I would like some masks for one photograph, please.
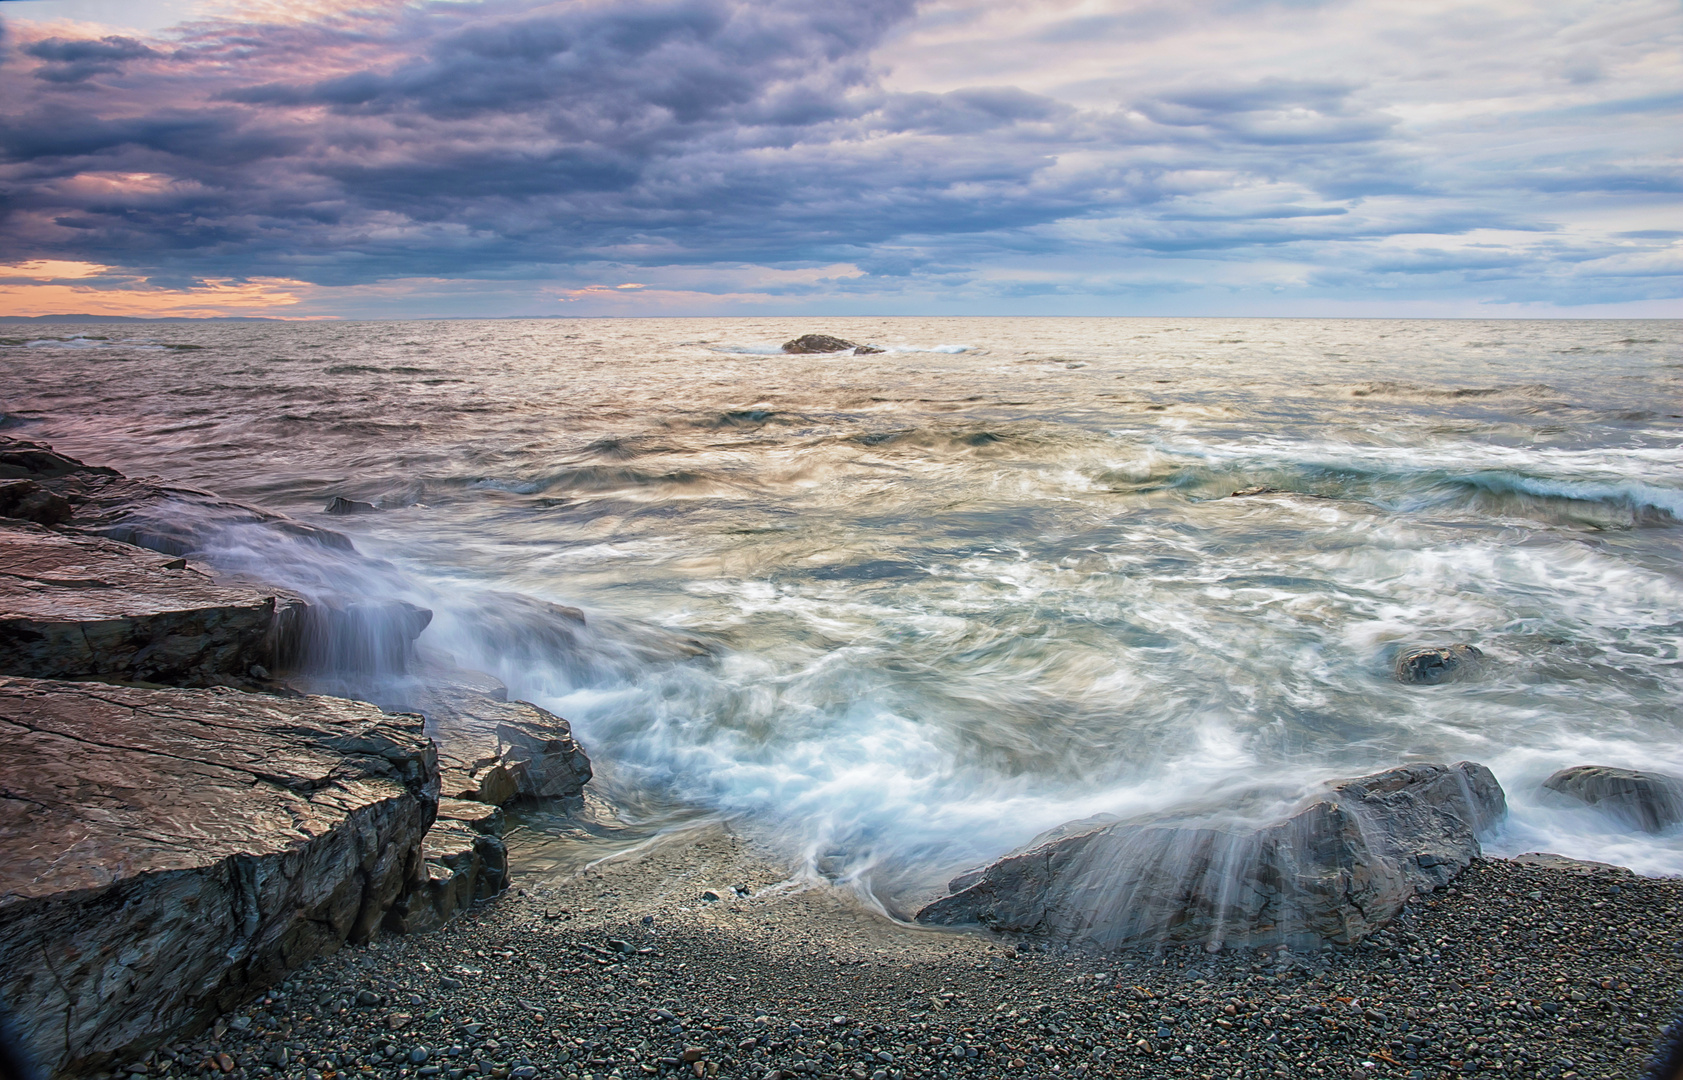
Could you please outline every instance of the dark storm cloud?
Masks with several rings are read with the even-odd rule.
[[[973,85],[939,91],[895,90],[874,56],[915,19],[914,0],[659,0],[376,3],[308,22],[191,24],[165,43],[121,36],[0,38],[0,241],[11,259],[81,259],[167,278],[281,276],[340,286],[408,276],[508,278],[566,274],[568,266],[855,265],[869,275],[824,286],[840,293],[914,281],[946,287],[1010,258],[1295,259],[1353,274],[1441,276],[1462,249],[1440,245],[1417,259],[1382,247],[1398,236],[1458,237],[1490,229],[1540,235],[1556,227],[1552,208],[1511,197],[1674,193],[1678,173],[1666,159],[1582,156],[1506,164],[1499,197],[1485,174],[1432,152],[1363,74],[1293,78],[1235,70],[1173,79],[1079,104],[978,73]],[[1115,14],[1051,22],[1021,39],[1059,63],[1061,50],[1096,39],[1164,40],[1219,19],[1274,18],[1303,4],[1228,0],[1203,6],[1139,3]],[[1468,252],[1466,272],[1613,259],[1612,248]],[[1572,107],[1515,113],[1537,124],[1600,123],[1604,116],[1663,114],[1666,95],[1624,96],[1573,120]],[[1618,243],[1644,251],[1670,243],[1663,230],[1627,230]]]
[[[52,38],[31,43],[23,50],[26,54],[47,61],[35,70],[36,78],[57,83],[74,83],[83,81],[95,75],[121,71],[125,62],[158,55],[155,51],[134,38],[119,36],[107,36],[97,40]]]

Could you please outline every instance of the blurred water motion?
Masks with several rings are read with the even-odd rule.
[[[1683,330],[1677,322],[1193,320],[707,320],[103,326],[97,347],[0,347],[6,426],[88,460],[203,487],[353,535],[356,554],[231,526],[204,546],[212,563],[285,583],[371,626],[406,619],[393,600],[433,611],[420,644],[503,679],[513,693],[565,715],[647,830],[723,813],[782,836],[820,871],[888,897],[1008,850],[1045,828],[1097,813],[1152,815],[1273,784],[1291,790],[1408,761],[1482,760],[1507,787],[1512,815],[1488,845],[1498,852],[1544,849],[1666,873],[1683,873],[1683,835],[1631,835],[1595,813],[1544,804],[1537,782],[1563,765],[1603,763],[1683,773],[1683,426]],[[1402,649],[1471,642],[1486,656],[1475,680],[1404,687],[1391,674]],[[777,356],[776,343],[814,329],[887,348],[879,356]],[[391,644],[351,644],[327,628],[323,663],[392,667]],[[374,503],[379,513],[326,516],[334,496]],[[75,326],[30,331],[74,338]]]

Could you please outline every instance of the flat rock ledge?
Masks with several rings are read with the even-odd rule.
[[[399,898],[426,884],[423,845],[437,808],[436,759],[418,717],[385,715],[371,704],[324,697],[279,697],[215,689],[153,689],[0,677],[0,942],[0,997],[17,1020],[23,1048],[53,1075],[73,1075],[136,1056],[166,1036],[192,1031],[251,992],[314,957],[373,935]]]
[[[279,532],[331,548],[353,551],[353,543],[344,534],[293,520],[195,488],[165,483],[155,478],[130,478],[108,467],[92,466],[56,451],[48,444],[0,436],[0,481],[28,481],[0,494],[0,512],[46,524],[174,555],[186,555],[203,549],[206,540],[230,529],[248,527]]]
[[[1218,822],[1144,819],[1073,822],[1052,830],[1025,849],[952,880],[949,894],[919,911],[917,921],[939,925],[980,924],[994,930],[1112,947],[1137,942],[1204,942],[1210,949],[1238,943],[1303,945],[1358,942],[1397,916],[1410,896],[1445,886],[1481,854],[1477,836],[1506,815],[1505,797],[1493,775],[1482,764],[1410,765],[1355,779],[1330,782],[1308,802],[1286,816],[1259,826]]]
[[[245,683],[264,677],[275,666],[304,611],[303,600],[273,591],[220,585],[179,559],[99,537],[65,534],[15,519],[0,522],[0,674],[42,678],[98,678],[187,686]]]

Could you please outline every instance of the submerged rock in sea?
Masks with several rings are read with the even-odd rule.
[[[1683,821],[1683,778],[1660,773],[1603,766],[1577,766],[1558,771],[1547,778],[1542,786],[1546,790],[1601,810],[1628,826],[1652,833]]]
[[[425,881],[421,846],[436,809],[436,760],[417,717],[385,715],[368,703],[321,697],[288,698],[223,690],[157,690],[0,677],[0,789],[0,990],[24,1047],[49,1073],[81,1072],[127,1060],[234,1005],[246,993],[312,958],[373,934],[399,896]]]
[[[821,354],[842,352],[850,350],[856,355],[880,354],[885,350],[869,345],[855,343],[844,339],[822,334],[806,334],[782,344],[782,352],[793,354]]]
[[[1448,646],[1417,649],[1406,652],[1399,656],[1394,667],[1395,678],[1402,683],[1414,685],[1434,685],[1475,676],[1481,668],[1484,654],[1474,645],[1458,643]]]
[[[90,466],[55,451],[46,444],[0,436],[0,480],[29,480],[67,502],[73,513],[56,523],[71,531],[100,536],[177,556],[203,550],[210,539],[230,529],[248,527],[271,531],[332,548],[352,551],[351,541],[344,534],[299,522],[200,490],[150,479],[131,479],[107,467]]]
[[[0,523],[0,673],[43,678],[93,677],[194,686],[247,682],[254,668],[273,668],[304,605],[300,600],[269,590],[219,585],[181,560],[102,538],[65,534],[17,521]]]
[[[345,515],[375,513],[379,509],[372,503],[350,499],[340,496],[335,496],[324,508],[325,513],[333,515]]]
[[[1481,853],[1476,835],[1506,815],[1505,798],[1493,775],[1481,764],[1465,762],[1450,765],[1411,765],[1356,779],[1331,782],[1305,806],[1259,826],[1210,816],[1194,819],[1096,820],[1066,824],[1021,850],[951,882],[951,894],[921,909],[917,921],[940,925],[978,923],[996,930],[1115,946],[1137,941],[1194,941],[1255,944],[1359,941],[1396,915],[1409,896],[1445,885]]]

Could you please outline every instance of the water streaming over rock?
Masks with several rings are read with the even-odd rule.
[[[1683,834],[1636,835],[1598,814],[1540,799],[1539,781],[1565,765],[1600,764],[1683,772],[1683,329],[1675,322],[1559,322],[1067,319],[710,319],[28,327],[0,344],[1,424],[90,461],[199,486],[352,535],[356,552],[241,523],[206,524],[201,551],[221,571],[276,580],[333,609],[315,638],[321,667],[380,670],[406,661],[390,641],[427,608],[421,652],[498,675],[514,692],[572,719],[604,782],[653,820],[723,812],[780,833],[817,868],[893,901],[1073,818],[1170,813],[1276,790],[1281,811],[1317,782],[1414,761],[1485,761],[1508,789],[1511,816],[1489,843],[1497,851],[1546,849],[1668,873],[1683,873]],[[1484,654],[1474,679],[1404,686],[1392,674],[1403,650],[1461,642]],[[810,329],[885,348],[879,355],[779,356],[777,344]],[[378,513],[325,515],[335,496],[374,503]]]

